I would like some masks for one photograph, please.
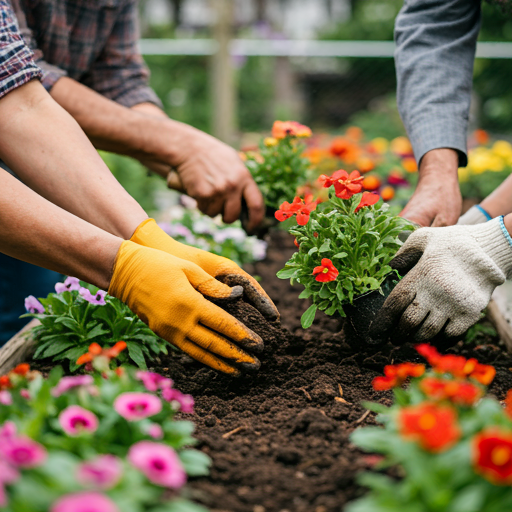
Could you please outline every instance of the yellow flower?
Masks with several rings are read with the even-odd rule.
[[[276,138],[272,137],[266,137],[264,140],[264,145],[268,147],[271,147],[277,145],[278,141]]]
[[[387,152],[389,147],[389,141],[386,139],[382,137],[377,137],[370,142],[370,146],[372,150],[376,152],[378,154],[383,154]]]
[[[401,156],[405,156],[412,155],[413,151],[409,140],[406,137],[400,136],[392,140],[390,146],[392,152],[396,154]]]
[[[462,167],[458,169],[458,174],[459,182],[463,183],[468,181],[469,179],[470,172],[468,167],[462,168]]]
[[[512,145],[506,141],[500,140],[493,143],[492,150],[495,155],[502,158],[506,160],[510,159],[512,156]]]

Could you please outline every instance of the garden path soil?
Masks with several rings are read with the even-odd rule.
[[[261,277],[261,282],[281,312],[281,322],[267,323],[252,306],[240,302],[225,308],[244,322],[262,337],[265,343],[265,351],[260,357],[262,364],[258,374],[233,379],[204,368],[186,356],[174,353],[154,369],[172,377],[177,387],[195,397],[198,447],[214,460],[210,476],[193,480],[190,487],[193,498],[215,512],[340,512],[345,504],[364,492],[355,482],[357,472],[372,467],[376,457],[361,452],[350,443],[349,435],[357,427],[374,423],[373,414],[366,413],[360,402],[365,400],[389,403],[391,394],[373,392],[371,380],[381,372],[385,364],[407,360],[420,361],[411,344],[396,348],[392,345],[356,352],[345,342],[338,321],[320,314],[312,327],[305,332],[300,326],[300,316],[308,306],[308,302],[297,298],[300,291],[274,276],[294,250],[293,241],[286,233],[274,233],[267,259],[255,265],[253,272]],[[451,350],[496,366],[498,374],[491,390],[500,400],[512,385],[512,358],[496,346],[497,340],[487,339],[476,348],[469,349],[460,343]]]

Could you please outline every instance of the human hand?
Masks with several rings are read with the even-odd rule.
[[[230,286],[241,286],[249,303],[253,305],[268,319],[274,320],[279,318],[279,313],[274,304],[256,280],[244,271],[235,263],[228,259],[178,242],[165,233],[156,223],[153,219],[148,219],[139,226],[131,237],[131,241],[146,247],[150,247],[194,263],[212,277]]]
[[[492,293],[512,272],[512,248],[503,231],[504,227],[502,217],[485,223],[472,226],[457,226],[438,228],[424,228],[412,233],[390,264],[400,275],[405,275],[392,292],[374,321],[370,335],[377,339],[390,339],[399,343],[411,338],[419,342],[435,338],[437,342],[459,337],[479,319],[482,311],[488,304]]]
[[[462,198],[458,182],[458,156],[455,150],[442,148],[430,151],[424,155],[420,165],[418,185],[413,195],[400,215],[417,224],[426,227],[430,226],[435,227],[454,225],[459,218],[462,206]]]
[[[242,296],[242,288],[237,286],[231,288],[210,276],[195,264],[170,255],[162,251],[142,246],[130,241],[124,241],[118,251],[108,292],[122,301],[159,336],[180,348],[193,358],[219,371],[233,375],[238,375],[242,369],[249,370],[257,370],[260,364],[257,358],[249,354],[247,350],[259,352],[263,349],[263,343],[260,337],[218,306],[209,300],[229,300]]]

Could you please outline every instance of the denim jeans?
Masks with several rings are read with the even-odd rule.
[[[20,320],[19,316],[25,313],[24,302],[25,297],[32,295],[36,297],[46,297],[48,293],[54,291],[54,286],[61,278],[60,274],[13,258],[0,253],[0,346],[2,346],[29,321],[25,318]],[[12,173],[1,161],[0,167]]]

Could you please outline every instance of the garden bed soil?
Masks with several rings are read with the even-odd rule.
[[[205,368],[184,355],[174,352],[153,369],[174,378],[177,387],[195,397],[198,447],[214,460],[210,476],[193,480],[190,487],[191,496],[214,512],[340,512],[345,504],[365,492],[355,482],[356,474],[375,465],[376,457],[363,453],[350,443],[349,436],[358,427],[375,423],[374,416],[361,405],[362,400],[390,404],[391,394],[373,392],[371,380],[382,372],[384,365],[404,361],[421,361],[410,344],[398,348],[390,344],[383,347],[354,350],[345,340],[338,321],[319,313],[312,327],[305,332],[300,326],[300,317],[309,304],[297,298],[301,290],[274,276],[294,251],[293,238],[282,232],[273,233],[266,260],[256,264],[250,270],[261,277],[261,282],[281,312],[281,322],[268,323],[248,304],[238,302],[227,307],[228,311],[243,321],[263,338],[266,347],[260,358],[262,365],[258,373],[234,379]],[[497,366],[497,376],[490,390],[501,400],[512,385],[512,359],[499,345],[499,340],[486,337],[471,347],[459,343],[450,351]]]

